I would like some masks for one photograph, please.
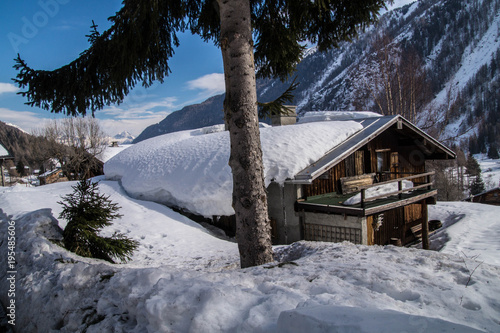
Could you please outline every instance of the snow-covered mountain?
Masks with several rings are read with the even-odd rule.
[[[110,141],[115,141],[119,143],[120,144],[131,144],[135,139],[135,138],[132,134],[127,131],[124,131],[118,134],[117,134],[111,138],[110,137]]]
[[[378,51],[375,39],[386,36],[404,57],[410,53],[420,60],[425,73],[427,94],[420,102],[423,109],[432,109],[433,115],[423,114],[426,119],[432,118],[439,125],[433,134],[447,137],[466,134],[454,142],[471,146],[474,153],[486,150],[486,145],[499,136],[500,109],[498,104],[500,73],[497,69],[500,64],[500,0],[420,0],[389,12],[382,16],[378,24],[360,35],[354,43],[343,43],[339,48],[322,53],[313,48],[307,51],[295,74],[300,85],[295,92],[295,102],[299,113],[314,110],[354,110],[359,109],[379,111],[378,106],[370,96],[371,85],[359,90],[360,82],[364,80],[363,71],[373,63],[373,54]],[[147,138],[170,132],[223,123],[223,95],[219,95],[203,103],[174,112],[159,123],[148,127],[135,141],[141,141]],[[289,83],[276,80],[258,80],[258,99],[263,102],[275,99],[288,87]],[[363,103],[358,102],[362,91],[368,96]]]

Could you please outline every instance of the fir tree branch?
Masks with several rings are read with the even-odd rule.
[[[258,102],[259,112],[259,118],[264,118],[269,117],[273,115],[289,115],[290,111],[285,105],[287,102],[292,103],[294,98],[293,91],[298,87],[299,83],[296,81],[297,77],[295,77],[289,87],[276,99],[270,102],[264,103]]]
[[[26,104],[54,112],[74,116],[79,114],[84,115],[90,110],[94,116],[94,111],[101,109],[108,105],[122,102],[124,98],[139,81],[147,88],[156,80],[161,82],[171,72],[167,61],[174,55],[174,49],[179,43],[176,33],[186,28],[184,3],[174,0],[159,1],[151,0],[129,0],[124,2],[124,7],[109,20],[113,22],[112,27],[101,34],[98,33],[94,23],[89,38],[92,45],[71,63],[52,71],[33,70],[18,54],[14,68],[19,72],[14,80],[21,89],[27,89],[19,93],[28,100]]]

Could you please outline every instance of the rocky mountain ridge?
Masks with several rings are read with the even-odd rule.
[[[453,144],[460,144],[477,152],[483,151],[500,136],[500,87],[500,73],[496,70],[500,65],[500,0],[421,0],[387,13],[381,17],[377,25],[360,34],[358,39],[351,43],[342,43],[339,48],[322,53],[313,48],[307,51],[294,76],[300,84],[294,92],[298,113],[322,110],[365,110],[387,113],[370,92],[382,89],[374,84],[359,87],[361,82],[367,79],[369,67],[374,65],[374,54],[392,47],[400,56],[393,62],[402,62],[408,54],[419,60],[419,70],[425,78],[426,95],[419,100],[419,108],[423,110],[414,121],[427,129],[424,118],[434,120],[432,134],[441,139],[453,138]],[[188,106],[171,114],[162,121],[145,129],[134,142],[166,133],[223,123],[223,95],[217,95],[200,104]],[[292,77],[288,83],[277,80],[258,80],[258,97],[261,102],[274,100],[290,85]],[[381,35],[388,40],[387,45],[376,45]]]

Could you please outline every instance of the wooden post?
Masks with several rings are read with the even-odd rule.
[[[6,186],[5,185],[4,177],[4,173],[2,161],[0,161],[0,167],[1,177],[2,187]]]
[[[361,208],[365,208],[365,202],[364,204],[365,198],[365,189],[362,189],[361,192]]]
[[[429,234],[428,221],[428,217],[427,204],[425,200],[424,199],[421,203],[422,213],[422,248],[428,250],[429,248]]]
[[[401,191],[403,188],[402,184],[402,180],[401,180],[399,181],[398,182],[398,191]],[[402,193],[398,193],[398,198],[401,199],[402,199]]]

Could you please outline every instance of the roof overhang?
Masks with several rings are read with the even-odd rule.
[[[14,159],[14,157],[10,155],[9,151],[0,143],[0,160],[10,160]]]
[[[286,182],[297,184],[309,184],[326,171],[340,162],[372,140],[386,130],[395,125],[398,130],[408,129],[415,137],[410,140],[409,144],[417,147],[426,154],[427,159],[456,159],[456,154],[448,148],[417,127],[401,116],[395,115],[352,120],[358,122],[364,127],[343,142],[330,150],[321,158],[296,174],[294,179]]]

